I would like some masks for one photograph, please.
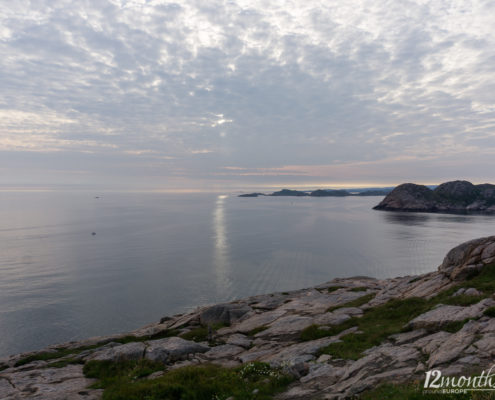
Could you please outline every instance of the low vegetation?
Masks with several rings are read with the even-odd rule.
[[[262,325],[264,326],[260,326],[256,328],[255,328],[247,333],[247,336],[253,337],[254,336],[258,333],[268,329],[268,326]]]
[[[484,312],[484,315],[491,317],[495,317],[495,307],[491,307],[487,308]]]
[[[207,341],[211,344],[214,344],[212,340],[213,334],[218,330],[224,327],[229,326],[220,322],[219,324],[214,324],[209,326],[203,325],[198,326],[183,334],[179,336],[186,340],[191,340],[197,342],[203,342]]]
[[[191,366],[184,367],[165,372],[161,376],[154,379],[146,379],[150,374],[165,369],[163,364],[143,360],[139,361],[112,362],[104,361],[90,361],[84,367],[85,376],[99,380],[92,387],[104,389],[103,400],[217,400],[224,400],[233,396],[236,400],[271,399],[273,395],[285,389],[293,379],[280,370],[271,368],[268,364],[257,362],[245,364],[241,367],[232,369],[213,365]]]
[[[400,299],[393,299],[384,304],[367,309],[361,317],[353,317],[339,325],[327,326],[312,325],[302,331],[300,338],[304,341],[313,340],[338,334],[349,328],[355,327],[359,330],[354,333],[350,333],[341,337],[341,341],[333,343],[322,349],[322,353],[329,354],[335,357],[347,359],[357,359],[361,357],[363,351],[374,346],[378,345],[390,335],[403,332],[407,323],[419,315],[428,311],[439,304],[467,306],[474,304],[487,297],[491,296],[495,289],[495,264],[489,266],[485,266],[479,274],[464,282],[440,293],[431,299],[416,298]],[[369,294],[338,307],[332,307],[327,311],[333,311],[338,308],[345,307],[357,307],[368,302],[373,298],[374,294]],[[468,296],[464,295],[452,296],[459,288],[475,288],[482,294],[478,296]],[[442,329],[451,332],[459,331],[469,319],[449,324]],[[485,310],[485,315],[495,315],[495,306]]]
[[[331,293],[339,289],[344,288],[343,286],[330,286],[332,287],[328,287],[327,291],[329,292],[327,293]]]

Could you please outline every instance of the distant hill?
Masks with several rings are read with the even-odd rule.
[[[378,205],[374,207],[375,210],[402,211],[460,213],[495,213],[495,185],[489,184],[483,184],[475,185],[467,181],[458,180],[444,183],[438,186],[433,190],[426,186],[409,183],[402,184],[398,186],[385,197]]]
[[[363,188],[361,189],[352,189],[352,193],[350,190],[318,189],[313,191],[304,191],[288,189],[283,189],[269,194],[259,193],[257,192],[238,195],[238,197],[247,197],[270,196],[278,197],[283,196],[301,197],[305,196],[314,197],[337,197],[360,196],[385,196],[394,188]]]

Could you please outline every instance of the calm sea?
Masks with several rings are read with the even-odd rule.
[[[382,199],[378,197],[358,198],[239,198],[234,195],[133,193],[41,192],[0,192],[0,356],[41,348],[53,343],[131,330],[158,320],[163,316],[190,310],[198,305],[226,301],[251,295],[307,287],[339,277],[366,275],[380,278],[423,273],[436,269],[449,249],[465,240],[495,234],[495,217],[378,212],[370,209]]]

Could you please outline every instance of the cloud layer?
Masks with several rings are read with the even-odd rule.
[[[495,4],[490,1],[449,0],[392,2],[383,0],[358,0],[353,2],[244,0],[170,3],[154,0],[25,1],[11,1],[0,7],[0,143],[2,183],[60,182],[145,184],[156,187],[255,185],[299,183],[398,183],[406,179],[433,182],[457,177],[477,180],[495,180],[489,164],[495,152]]]

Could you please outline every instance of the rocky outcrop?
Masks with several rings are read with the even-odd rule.
[[[425,186],[411,183],[407,183],[399,185],[382,200],[374,209],[378,210],[428,212],[459,213],[495,213],[495,185],[488,184],[474,185],[467,181],[454,181],[441,184],[433,190]]]
[[[495,262],[495,235],[488,237],[476,239],[464,243],[454,248],[448,252],[438,270],[451,280],[460,280],[465,278],[480,271],[483,266]]]
[[[495,353],[495,318],[491,317],[495,302],[492,291],[471,287],[476,278],[464,281],[495,262],[495,236],[465,242],[450,251],[437,271],[428,274],[380,280],[362,277],[339,279],[311,288],[287,292],[256,296],[230,303],[199,308],[191,313],[164,318],[159,322],[126,334],[95,338],[53,346],[38,352],[16,355],[0,361],[0,398],[9,400],[28,399],[65,399],[94,400],[102,398],[102,391],[91,387],[94,381],[84,376],[82,364],[93,361],[149,360],[163,364],[169,370],[189,365],[216,364],[233,367],[254,361],[261,361],[282,369],[294,377],[294,383],[277,398],[286,400],[351,398],[382,383],[396,383],[423,380],[426,369],[439,368],[444,375],[467,374],[471,371],[491,367]],[[406,316],[406,322],[374,346],[365,349],[358,357],[342,358],[323,349],[343,342],[348,335],[365,335],[359,322],[377,307],[386,306],[389,301],[405,301],[429,298],[420,312]],[[208,326],[208,337],[199,337],[197,342],[187,339]],[[443,292],[442,299],[453,299],[449,304],[433,303]],[[160,379],[162,371],[141,379]],[[307,330],[316,332],[314,337],[302,337]],[[456,304],[457,299],[465,301],[471,295],[472,301]]]

